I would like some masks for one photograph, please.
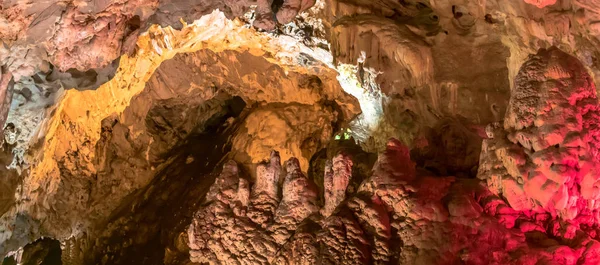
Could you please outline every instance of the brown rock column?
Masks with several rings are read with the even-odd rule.
[[[333,161],[328,163],[325,168],[324,183],[324,200],[325,198],[324,206],[321,212],[324,217],[330,216],[338,205],[345,199],[345,193],[351,178],[353,163],[349,156],[343,154],[339,154],[331,160]]]

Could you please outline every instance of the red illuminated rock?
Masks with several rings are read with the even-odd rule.
[[[591,78],[577,59],[555,48],[550,48],[532,56],[521,68],[515,80],[515,86],[506,115],[503,128],[496,126],[490,127],[491,139],[484,141],[480,164],[479,178],[486,180],[491,190],[505,198],[514,210],[538,213],[547,212],[562,219],[569,220],[590,216],[597,221],[598,206],[595,202],[600,195],[597,187],[599,162],[598,157],[598,106],[595,87]]]
[[[405,146],[392,139],[374,167],[372,176],[364,181],[361,189],[335,207],[331,206],[341,197],[331,196],[331,182],[336,173],[346,176],[351,163],[345,155],[336,155],[332,161],[339,166],[326,169],[325,198],[334,199],[326,202],[319,215],[315,210],[314,195],[307,180],[300,172],[294,159],[286,162],[287,179],[279,188],[283,188],[283,197],[274,216],[266,227],[243,216],[234,214],[241,183],[232,162],[228,163],[214,185],[231,188],[219,189],[220,195],[207,197],[208,204],[197,212],[188,230],[191,260],[195,262],[207,262],[212,260],[216,264],[414,264],[452,264],[459,262],[470,264],[535,264],[554,260],[561,264],[591,264],[599,258],[599,242],[593,239],[594,229],[586,229],[578,224],[561,221],[546,213],[533,214],[513,209],[500,198],[475,180],[417,175]],[[205,218],[212,218],[209,225]]]
[[[554,5],[556,2],[556,0],[524,0],[525,2],[529,4],[534,5],[539,8],[542,8],[547,6]]]

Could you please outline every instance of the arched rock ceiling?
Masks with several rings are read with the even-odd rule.
[[[469,231],[469,219],[483,224],[477,240],[505,231],[504,241],[515,254],[530,251],[537,254],[519,256],[519,261],[543,261],[556,253],[527,243],[533,230],[552,238],[582,261],[592,260],[597,243],[588,229],[567,227],[563,220],[592,226],[597,223],[595,173],[578,173],[568,180],[552,174],[594,169],[595,159],[595,122],[579,120],[596,118],[595,89],[599,81],[600,0],[521,1],[433,0],[428,1],[298,0],[270,1],[119,0],[25,1],[8,0],[0,3],[0,132],[3,136],[0,167],[0,254],[15,251],[45,235],[64,243],[63,263],[76,263],[128,264],[140,245],[156,251],[156,258],[170,264],[228,259],[240,261],[311,262],[314,255],[284,256],[299,246],[316,246],[315,230],[324,235],[328,262],[372,261],[426,264],[447,252],[448,263],[461,252],[423,235],[440,235],[451,229]],[[219,233],[238,233],[223,225],[233,220],[246,223],[245,230],[281,252],[244,246],[222,246],[235,256],[224,256],[206,243],[206,223],[216,223]],[[552,163],[538,157],[557,149],[573,147],[573,142],[585,142],[584,153],[577,165],[558,160]],[[335,231],[348,229],[362,233],[346,250],[333,248]],[[556,104],[549,107],[530,102],[530,86]],[[475,254],[461,260],[484,264],[473,245],[464,246]],[[185,217],[152,219],[148,213],[156,211]],[[114,242],[121,231],[138,241]],[[221,211],[232,212],[221,220],[211,220],[211,214]],[[158,229],[174,229],[151,244]],[[407,246],[401,251],[390,248],[398,238]],[[573,244],[570,232],[589,235]],[[555,82],[565,100],[552,97]],[[334,140],[351,136],[359,146]],[[585,85],[568,83],[568,78],[585,79]],[[571,232],[539,229],[558,225]],[[434,204],[432,214],[422,210],[427,202]],[[183,210],[164,210],[177,201]],[[567,106],[582,97],[594,101]],[[579,136],[566,135],[565,128],[578,132]],[[261,222],[273,222],[274,228],[261,227]],[[256,166],[271,157],[271,166]],[[518,120],[533,121],[523,129]],[[563,110],[566,118],[547,109]],[[528,108],[539,108],[538,112],[521,113]],[[528,179],[526,172],[543,172]],[[508,257],[499,255],[493,261],[502,262]],[[540,133],[551,140],[538,140]],[[441,195],[429,198],[428,192]]]

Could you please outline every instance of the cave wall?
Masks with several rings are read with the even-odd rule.
[[[0,253],[9,254],[42,237],[51,237],[63,243],[63,264],[182,264],[198,262],[232,263],[421,264],[529,264],[556,261],[560,264],[592,264],[597,260],[596,109],[599,1],[481,1],[459,0],[406,1],[321,0],[317,1],[44,1],[4,1],[0,7],[0,119],[2,138],[0,167]]]

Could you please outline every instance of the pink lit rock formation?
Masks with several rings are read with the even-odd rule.
[[[8,264],[59,263],[67,265],[102,264],[110,265],[275,264],[561,264],[577,265],[600,264],[599,109],[596,94],[600,73],[600,1],[596,0],[399,0],[148,0],[7,0],[0,3],[0,256]]]
[[[556,2],[556,0],[524,0],[526,3],[537,6],[538,8],[542,8],[547,6],[554,5]]]
[[[531,57],[522,67],[516,78],[516,83],[506,115],[503,128],[498,124],[488,127],[491,140],[484,140],[479,177],[486,180],[491,191],[505,198],[514,210],[535,213],[547,213],[565,220],[578,220],[587,224],[599,222],[597,199],[600,194],[597,186],[599,161],[597,156],[598,152],[598,104],[596,96],[596,89],[591,78],[578,60],[555,48],[551,48]]]
[[[417,175],[406,148],[392,139],[385,152],[380,155],[370,178],[366,179],[358,192],[336,207],[330,216],[322,215],[311,209],[311,190],[301,175],[289,176],[296,171],[293,160],[288,161],[288,180],[302,181],[291,190],[289,184],[277,187],[284,190],[284,199],[280,202],[276,216],[267,227],[237,214],[240,178],[232,162],[227,163],[210,191],[224,187],[217,196],[208,196],[205,203],[195,215],[188,230],[191,261],[221,264],[310,264],[314,263],[333,264],[453,264],[460,261],[469,264],[533,264],[559,259],[559,264],[591,264],[600,259],[600,242],[596,241],[594,229],[554,219],[548,213],[532,214],[513,209],[475,180]],[[293,220],[286,225],[288,233],[281,233],[269,227],[282,227],[282,219]],[[297,202],[298,208],[288,208],[289,200]],[[345,156],[335,156],[339,164]],[[328,213],[327,203],[321,212]]]

